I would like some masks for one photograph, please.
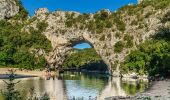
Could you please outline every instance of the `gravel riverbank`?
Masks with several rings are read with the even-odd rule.
[[[47,73],[45,70],[40,71],[38,70],[20,70],[17,68],[0,68],[0,79],[8,78],[8,74],[7,76],[9,70],[11,69],[15,70],[16,77],[18,78],[33,77],[46,77]],[[50,72],[51,75],[53,76],[54,75],[58,75],[54,72]]]

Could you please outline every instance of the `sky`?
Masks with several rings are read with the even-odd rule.
[[[23,5],[28,11],[31,17],[32,15],[33,17],[35,10],[37,10],[39,8],[44,8],[42,7],[48,8],[50,12],[52,12],[56,10],[69,11],[76,11],[82,13],[94,13],[102,9],[109,9],[110,11],[114,11],[121,7],[130,3],[137,4],[137,0],[21,0],[21,1]],[[90,48],[91,46],[89,44],[85,43],[73,47],[81,49],[86,48]]]

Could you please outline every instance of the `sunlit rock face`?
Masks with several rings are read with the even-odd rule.
[[[19,8],[16,3],[15,0],[0,0],[0,19],[10,18],[11,17],[15,15],[19,12]]]
[[[170,5],[163,9],[156,9],[151,6],[146,6],[145,8],[141,8],[139,5],[138,9],[133,8],[135,12],[130,12],[125,9],[117,13],[120,17],[113,16],[114,14],[108,10],[103,10],[105,19],[99,19],[104,20],[111,17],[111,22],[114,18],[114,24],[113,21],[110,26],[104,27],[99,33],[97,30],[89,30],[93,27],[87,25],[92,21],[96,21],[95,15],[97,14],[101,15],[102,11],[100,11],[94,14],[88,14],[89,18],[85,18],[85,22],[78,19],[82,14],[76,12],[72,12],[56,11],[51,13],[45,8],[41,8],[36,11],[34,16],[29,20],[33,20],[25,26],[23,30],[29,30],[31,26],[36,29],[37,23],[41,21],[48,23],[48,27],[42,32],[51,42],[53,49],[50,53],[44,54],[48,63],[50,67],[57,68],[62,67],[62,64],[73,48],[72,46],[76,43],[83,41],[90,43],[91,45],[102,58],[105,63],[107,64],[109,72],[113,75],[118,76],[120,75],[120,67],[122,62],[124,62],[125,57],[129,54],[131,50],[135,50],[139,44],[143,43],[144,41],[148,39],[157,32],[160,27],[170,28],[170,24],[168,20],[164,23],[161,21],[164,16],[170,12]],[[19,9],[17,5],[14,0],[0,0],[0,19],[8,18],[18,13]],[[121,41],[125,44],[128,44],[126,40],[126,35],[128,35],[134,38],[131,38],[133,45],[132,47],[127,47],[125,45],[121,52],[115,52],[115,44],[120,41]],[[75,25],[68,27],[68,23],[69,19],[68,15],[78,20],[78,23],[73,23],[77,20],[70,22]],[[124,30],[121,30],[121,23],[125,23],[123,24]],[[110,17],[105,18],[105,14]],[[116,23],[116,20],[120,20],[120,22]],[[103,21],[96,23],[100,23],[99,27]],[[95,29],[99,26],[96,25]],[[128,6],[133,6],[132,4]],[[116,34],[119,33],[119,36]]]
[[[138,4],[142,3],[144,1],[142,0],[138,0]]]
[[[41,12],[34,16],[38,20],[36,20],[26,27],[35,27],[39,20],[40,21],[44,21],[48,23],[48,27],[46,29],[43,33],[51,42],[52,43],[53,51],[46,55],[46,59],[47,59],[49,66],[57,68],[62,67],[62,63],[73,48],[72,46],[76,43],[83,41],[90,43],[90,44],[102,58],[105,63],[107,64],[108,68],[108,69],[112,75],[119,76],[120,74],[120,66],[121,62],[123,62],[125,58],[130,52],[132,50],[136,49],[139,44],[144,42],[147,38],[148,39],[158,31],[159,27],[165,26],[166,24],[166,27],[170,27],[169,23],[161,23],[161,19],[166,13],[170,11],[170,7],[167,8],[162,10],[161,9],[157,10],[156,10],[152,7],[149,6],[144,8],[142,13],[141,10],[138,11],[144,19],[139,23],[141,24],[133,24],[134,21],[137,21],[137,15],[127,15],[125,11],[121,16],[123,16],[121,20],[126,24],[125,29],[122,33],[121,31],[117,29],[115,24],[110,28],[104,29],[102,33],[98,33],[90,31],[86,28],[80,28],[79,24],[77,24],[76,28],[75,26],[67,27],[66,25],[66,21],[68,20],[67,16],[68,14],[73,15],[73,18],[76,18],[82,14],[75,12],[70,12],[58,11],[51,13],[46,13],[49,10],[45,9],[45,13],[42,13],[41,11],[37,11],[37,12]],[[126,34],[133,36],[132,40],[134,45],[130,48],[124,48],[120,53],[116,53],[114,50],[114,46],[116,42],[120,41],[124,41],[124,38]],[[91,20],[95,20],[94,15],[95,14],[89,14],[90,18],[85,21],[88,22]],[[120,33],[121,35],[118,39],[116,36],[116,33]],[[110,16],[111,12],[107,10],[105,10]],[[149,13],[151,13],[148,17],[144,17]],[[141,25],[144,27],[140,28],[140,26]],[[43,9],[38,9],[41,10]],[[99,13],[101,12],[96,12]]]

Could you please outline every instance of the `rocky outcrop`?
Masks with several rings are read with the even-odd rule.
[[[76,18],[82,14],[75,12],[68,12],[58,11],[51,13],[46,13],[49,11],[46,9],[38,9],[42,11],[35,11],[37,12],[41,12],[36,14],[33,18],[36,17],[37,19],[29,25],[28,24],[27,28],[31,27],[35,27],[38,22],[40,21],[44,21],[48,23],[48,27],[47,28],[43,33],[51,42],[52,43],[53,51],[46,55],[46,58],[50,66],[58,68],[58,67],[62,67],[62,64],[65,59],[70,52],[74,44],[84,41],[90,43],[91,45],[102,58],[104,62],[108,65],[108,69],[112,75],[119,76],[120,72],[120,66],[121,62],[123,62],[125,58],[130,52],[132,50],[136,49],[137,45],[138,45],[143,42],[147,39],[152,35],[153,35],[157,32],[159,28],[163,26],[170,27],[169,22],[165,23],[161,23],[161,19],[166,13],[170,12],[170,6],[165,9],[160,10],[162,9],[155,10],[153,7],[149,6],[143,9],[143,14],[140,9],[137,13],[141,13],[140,17],[144,19],[142,21],[138,21],[137,20],[139,16],[137,15],[129,15],[125,12],[121,14],[122,18],[122,21],[126,24],[125,26],[125,30],[121,31],[116,28],[116,24],[115,24],[110,28],[104,29],[103,33],[99,33],[93,32],[88,30],[88,28],[80,28],[78,23],[77,27],[73,26],[69,27],[66,26],[66,21],[68,20],[67,16],[68,14],[73,15],[73,18]],[[130,48],[124,48],[120,53],[116,53],[114,50],[114,46],[116,42],[121,41],[125,41],[124,38],[126,35],[133,36],[132,40],[134,45]],[[95,20],[94,15],[90,14],[90,18],[84,21],[88,23],[91,20]],[[111,12],[107,10],[104,10],[109,14],[111,14]],[[115,36],[118,33],[120,33],[120,37]],[[138,24],[134,24],[136,20]],[[46,10],[43,13],[42,10]]]
[[[142,0],[138,0],[138,4],[142,3],[144,1]]]
[[[16,0],[0,0],[0,19],[4,19],[9,18],[15,15],[19,12],[19,5],[18,7],[15,1]]]
[[[157,9],[150,5],[144,7],[140,5],[138,6],[129,5],[120,9],[120,10],[115,12],[111,12],[107,10],[100,11],[94,14],[86,14],[84,15],[77,12],[70,12],[58,11],[51,13],[45,8],[41,8],[36,11],[35,14],[29,21],[22,31],[28,31],[30,27],[36,28],[37,22],[44,21],[48,23],[48,27],[42,32],[51,42],[53,49],[50,53],[46,54],[43,50],[37,50],[37,55],[45,55],[47,61],[50,66],[57,68],[62,67],[63,62],[70,53],[74,44],[78,43],[83,42],[88,42],[96,51],[107,65],[108,69],[111,74],[116,76],[120,76],[120,67],[122,62],[124,62],[125,57],[131,52],[129,51],[136,49],[138,45],[142,43],[156,33],[160,27],[170,28],[169,16],[170,10],[170,4],[165,6],[159,6],[163,8],[161,10],[158,6]],[[15,0],[0,0],[0,19],[10,18],[15,15],[19,12],[19,7]],[[126,45],[121,52],[115,52],[115,44],[120,41]],[[127,46],[128,43],[134,45]],[[130,43],[126,40],[131,40]],[[143,0],[137,0],[140,2]],[[165,22],[162,21],[164,18]]]

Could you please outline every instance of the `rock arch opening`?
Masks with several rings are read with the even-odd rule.
[[[108,67],[100,56],[96,51],[91,43],[85,40],[78,40],[80,41],[76,41],[72,42],[71,47],[72,48],[70,52],[67,56],[62,66],[64,69],[68,69],[77,70],[84,72],[96,72],[107,73],[108,71]]]
[[[75,49],[82,49],[93,48],[92,44],[88,42],[84,41],[79,41],[81,42],[78,42],[74,44],[73,44],[72,48]]]

